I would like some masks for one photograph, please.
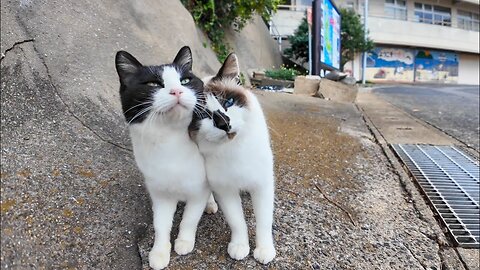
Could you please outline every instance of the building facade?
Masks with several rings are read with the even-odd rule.
[[[479,0],[369,0],[368,7],[367,27],[369,32],[369,37],[375,42],[375,48],[367,54],[366,80],[375,82],[438,83],[449,83],[479,85],[480,64],[479,19]],[[362,79],[362,55],[357,55],[354,60],[346,64],[344,70],[358,79]],[[335,0],[336,6],[354,9],[362,18],[365,0]]]

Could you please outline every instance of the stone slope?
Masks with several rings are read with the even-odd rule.
[[[125,50],[133,54],[144,64],[158,64],[172,61],[179,48],[185,45],[191,46],[194,55],[194,72],[200,76],[213,75],[220,66],[215,54],[203,45],[207,41],[202,33],[195,25],[191,16],[179,1],[155,0],[127,1],[54,1],[38,0],[2,1],[1,11],[1,159],[1,269],[11,268],[134,269],[142,267],[137,244],[151,220],[150,201],[143,185],[143,180],[135,165],[127,130],[121,110],[118,92],[119,83],[114,64],[115,51]]]

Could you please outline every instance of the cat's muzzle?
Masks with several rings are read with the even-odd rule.
[[[231,129],[230,122],[230,118],[225,114],[219,110],[217,110],[213,112],[213,117],[212,117],[214,125],[217,128],[223,130],[228,134]]]

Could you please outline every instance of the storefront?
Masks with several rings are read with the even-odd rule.
[[[372,51],[368,53],[366,76],[367,80],[379,82],[384,81],[409,82],[425,82],[448,83],[458,83],[459,73],[459,58],[457,53],[449,51],[423,49],[392,47],[384,47],[378,46]]]

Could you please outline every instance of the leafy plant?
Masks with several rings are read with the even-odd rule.
[[[287,68],[284,66],[283,65],[280,69],[266,70],[264,75],[270,78],[284,80],[294,80],[297,75],[300,75],[300,73],[296,70],[292,68]]]
[[[291,45],[291,47],[284,50],[285,55],[290,58],[295,59],[301,62],[302,64],[308,61],[308,26],[307,19],[303,18],[301,23],[297,29],[295,30],[294,34],[288,37]]]
[[[241,30],[252,16],[256,13],[269,20],[271,12],[275,12],[278,5],[283,0],[259,0],[255,1],[249,0],[181,0],[183,4],[191,13],[197,25],[201,27],[211,41],[211,45],[219,60],[223,62],[231,49],[230,45],[225,42],[225,29],[233,25],[237,31]]]
[[[343,70],[345,64],[354,59],[355,53],[359,53],[371,50],[374,48],[374,42],[367,37],[365,40],[365,31],[364,26],[361,22],[360,17],[354,10],[350,9],[346,9],[342,8],[344,9],[340,9],[341,15],[341,60],[340,62],[341,70]]]

